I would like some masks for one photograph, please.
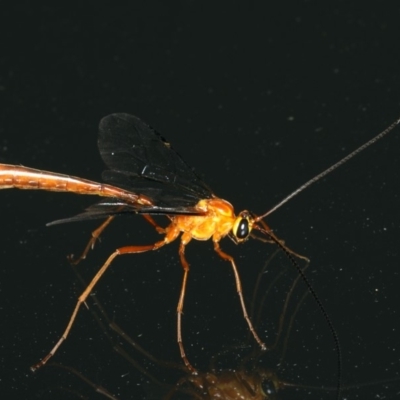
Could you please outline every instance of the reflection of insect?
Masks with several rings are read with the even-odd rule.
[[[212,399],[233,400],[239,399],[270,400],[276,399],[275,394],[289,385],[278,378],[275,372],[259,364],[260,356],[267,353],[255,350],[250,354],[249,345],[229,347],[212,358],[207,372],[199,372],[195,375],[187,373],[183,365],[161,361],[145,350],[108,316],[97,295],[92,295],[90,299],[92,315],[112,345],[113,349],[153,383],[145,387],[146,397],[168,400],[181,399]],[[282,268],[281,259],[275,266],[270,263],[277,258],[277,250],[265,264],[259,275],[253,295],[252,306],[254,320],[258,326],[260,320],[264,319],[263,307],[265,303],[272,305],[270,293],[286,275],[288,268]],[[281,311],[276,310],[279,317],[279,322],[274,324],[277,328],[276,341],[268,348],[278,350],[280,363],[283,363],[284,353],[283,349],[286,345],[295,315],[303,302],[307,292],[294,302],[290,301],[300,278],[298,274],[290,288],[283,284],[278,287],[288,291]],[[83,380],[99,393],[108,398],[115,400],[119,397],[112,394],[106,389],[94,383],[73,368],[57,365]],[[276,277],[270,281],[268,289],[259,290],[261,284],[268,280],[262,278],[267,270]],[[75,270],[79,278],[83,282],[77,270]],[[288,318],[289,309],[292,316]],[[159,373],[162,377],[162,381],[159,380]],[[254,306],[260,303],[259,307]]]
[[[51,358],[68,335],[81,305],[85,301],[100,278],[118,255],[156,250],[174,240],[181,234],[179,253],[184,273],[177,309],[177,338],[182,359],[189,370],[195,372],[185,354],[181,332],[181,322],[189,265],[185,257],[185,247],[192,239],[201,240],[212,239],[215,251],[223,259],[230,262],[234,272],[237,290],[244,316],[251,332],[262,349],[266,348],[254,329],[245,307],[239,275],[234,259],[220,249],[219,241],[226,235],[236,243],[242,243],[251,236],[257,239],[277,243],[293,261],[293,255],[301,258],[305,258],[293,252],[274,235],[263,219],[297,194],[341,165],[392,130],[400,121],[395,122],[380,134],[344,158],[303,185],[263,215],[256,216],[247,211],[242,211],[236,216],[230,203],[215,196],[212,192],[199,178],[162,137],[136,117],[126,114],[113,114],[101,119],[99,135],[99,147],[102,158],[111,170],[104,172],[103,179],[110,184],[102,184],[80,178],[13,165],[0,164],[0,188],[37,189],[95,195],[109,198],[90,207],[82,214],[54,223],[100,218],[107,218],[101,226],[93,232],[92,237],[82,255],[76,262],[84,258],[99,236],[115,216],[130,213],[140,214],[164,236],[162,240],[150,245],[128,246],[119,248],[112,253],[80,296],[64,333],[48,355],[32,368],[34,370],[43,365]],[[168,216],[170,223],[166,228],[159,227],[150,215],[161,215]],[[261,237],[254,235],[254,229],[266,236]]]
[[[294,340],[303,334],[295,333],[299,328],[302,333],[303,322],[299,310],[304,310],[303,317],[310,313],[310,307],[301,308],[308,292],[298,286],[299,276],[292,281],[288,276],[288,268],[284,267],[285,260],[276,253],[269,258],[260,274],[253,296],[252,307],[254,311],[251,315],[258,330],[266,323],[274,328],[275,334],[274,341],[267,352],[261,352],[256,348],[251,351],[249,344],[229,347],[225,337],[219,342],[225,349],[212,357],[205,372],[199,371],[197,375],[190,374],[179,364],[161,361],[152,354],[145,350],[114,321],[110,319],[96,295],[91,296],[90,310],[115,351],[139,372],[139,377],[120,360],[115,359],[113,365],[117,362],[122,371],[129,375],[130,389],[135,391],[126,390],[123,394],[113,394],[105,387],[91,381],[76,369],[60,366],[82,380],[94,390],[103,397],[115,400],[126,398],[138,398],[172,400],[178,399],[211,400],[270,400],[302,398],[323,400],[335,398],[336,388],[328,386],[331,375],[328,368],[321,376],[318,365],[313,364],[313,372],[320,377],[320,384],[315,377],[312,385],[300,384],[303,369],[308,363],[296,363],[302,359],[288,355],[294,350],[289,335],[295,334]],[[400,379],[394,378],[342,387],[346,399],[372,398],[381,394],[395,393]],[[266,311],[264,307],[270,308],[277,299],[280,306],[271,322],[270,311]],[[126,381],[115,374],[108,385],[120,387]],[[295,377],[290,383],[282,378],[290,372],[290,364],[295,363]],[[319,352],[323,349],[311,347],[308,351]],[[97,374],[96,370],[89,369],[91,377]],[[281,293],[286,291],[286,296],[276,296],[275,293]],[[81,391],[86,393],[87,389],[83,386]],[[108,353],[106,359],[111,360]],[[229,338],[234,341],[234,335]],[[314,341],[311,346],[317,345]]]

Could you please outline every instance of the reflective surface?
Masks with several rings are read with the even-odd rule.
[[[264,353],[260,352],[246,332],[240,328],[240,318],[231,319],[232,323],[239,328],[223,336],[215,336],[209,340],[201,353],[197,353],[196,366],[201,370],[197,377],[186,372],[181,363],[162,363],[163,354],[170,359],[169,352],[162,345],[165,339],[153,343],[146,334],[136,335],[134,340],[128,336],[130,329],[124,331],[115,319],[111,320],[97,309],[102,306],[98,296],[94,296],[90,305],[93,314],[88,317],[100,321],[98,333],[102,338],[110,340],[107,346],[101,345],[94,351],[99,357],[99,351],[103,352],[105,360],[114,359],[117,353],[119,359],[117,363],[122,369],[111,374],[120,373],[126,384],[127,393],[120,387],[104,387],[104,378],[93,383],[101,386],[99,399],[107,393],[114,399],[123,398],[164,399],[195,399],[199,398],[232,400],[239,399],[239,393],[250,399],[292,399],[297,398],[336,399],[336,361],[332,340],[324,322],[313,300],[308,296],[301,281],[292,286],[296,276],[284,256],[278,254],[264,264],[259,283],[251,286],[259,288],[252,295],[252,314],[257,327],[268,337],[267,343],[270,349]],[[342,398],[355,399],[392,395],[398,392],[399,380],[381,382],[374,380],[348,384],[343,387]],[[220,321],[204,316],[203,320],[213,320],[216,326],[223,318],[225,304],[216,304],[209,314],[221,314]],[[70,373],[76,387],[80,387],[81,392],[93,396],[95,391]],[[199,339],[193,340],[193,347],[199,344],[201,337],[212,336],[211,326],[207,333],[198,332]],[[151,347],[150,354],[145,354],[137,345],[150,343]],[[80,374],[81,380],[94,377],[89,368],[84,375]],[[109,385],[115,385],[116,380],[108,375]],[[310,266],[306,274],[313,275],[316,271]],[[131,311],[127,318],[131,319],[135,312]],[[222,323],[219,332],[223,332],[225,328]],[[283,322],[280,331],[279,321]],[[110,322],[112,329],[107,327]]]
[[[314,1],[302,1],[290,7],[275,5],[264,8],[209,10],[192,1],[175,7],[135,5],[128,9],[105,7],[62,10],[27,5],[4,11],[3,35],[6,39],[1,56],[1,93],[5,105],[1,110],[1,161],[98,179],[104,167],[96,149],[97,123],[101,117],[113,112],[128,112],[139,116],[161,131],[218,195],[232,202],[236,210],[247,209],[261,214],[302,183],[381,130],[399,116],[398,8],[354,7],[343,1],[331,8]],[[289,246],[312,259],[309,277],[337,329],[342,346],[344,384],[351,384],[395,377],[399,370],[398,306],[400,217],[398,204],[399,136],[397,131],[268,218],[268,222]],[[66,259],[67,254],[81,252],[96,222],[45,228],[45,223],[81,212],[93,199],[70,195],[14,191],[3,192],[0,201],[2,209],[1,232],[1,392],[10,391],[13,398],[72,398],[69,390],[95,397],[92,390],[62,370],[48,368],[33,376],[28,368],[47,352],[64,327],[81,289]],[[175,310],[182,273],[175,246],[158,253],[121,258],[97,289],[108,312],[154,356],[179,363],[175,335]],[[231,342],[243,343],[247,336],[229,266],[217,259],[208,243],[193,243],[187,256],[192,267],[184,319],[186,341],[194,363],[206,371],[211,357]],[[123,399],[135,398],[132,393],[143,391],[144,378],[112,352],[88,313],[83,312],[56,361],[73,367]],[[300,310],[281,380],[307,384],[334,385],[335,361],[332,343],[316,309],[309,308],[310,298]],[[115,246],[152,242],[157,236],[146,223],[134,218],[116,223],[80,269],[88,280]],[[261,242],[234,246],[228,239],[220,246],[237,257],[247,300],[258,272],[272,250]],[[353,399],[393,398],[399,386],[379,384],[351,391]]]

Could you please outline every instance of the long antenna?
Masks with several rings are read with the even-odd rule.
[[[256,223],[257,222],[271,214],[291,199],[310,186],[339,167],[364,150],[368,147],[376,142],[382,138],[395,128],[396,126],[400,124],[400,118],[399,118],[383,131],[377,135],[337,162],[322,172],[311,179],[287,196],[272,208],[264,214],[255,218]]]

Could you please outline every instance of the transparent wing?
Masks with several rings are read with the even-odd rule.
[[[131,192],[147,196],[151,201],[150,205],[127,203],[117,198],[104,199],[88,208],[82,213],[72,217],[51,222],[47,225],[93,219],[104,218],[111,215],[132,214],[163,214],[173,215],[179,214],[196,215],[201,213],[195,206],[202,199],[214,197],[212,191],[182,159],[164,138],[153,129],[136,117],[128,114],[119,113],[106,116],[100,121],[98,145],[101,156],[106,164],[110,169],[103,172],[103,178],[107,183]]]
[[[212,191],[182,159],[165,139],[153,129],[138,118],[128,114],[119,113],[110,115],[103,118],[100,123],[98,144],[101,156],[111,170],[103,172],[103,179],[108,183],[128,190],[146,195],[153,199],[155,206],[172,208],[177,207],[192,207],[201,199],[214,197]]]

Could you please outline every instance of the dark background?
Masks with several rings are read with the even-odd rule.
[[[262,214],[290,192],[386,127],[400,115],[400,60],[398,47],[400,7],[374,3],[338,1],[332,3],[305,0],[294,2],[207,5],[203,2],[131,2],[130,6],[91,2],[48,7],[23,1],[3,8],[1,28],[0,83],[2,103],[0,114],[0,161],[100,180],[104,166],[97,151],[97,126],[100,118],[114,111],[136,114],[163,133],[183,157],[201,174],[218,196],[231,200],[237,211],[247,208]],[[312,260],[308,275],[339,335],[342,350],[343,382],[347,385],[375,382],[372,386],[353,387],[344,394],[350,399],[393,398],[399,389],[400,381],[387,386],[381,380],[397,378],[400,369],[399,310],[399,247],[400,229],[399,196],[399,129],[268,217],[268,223],[289,246]],[[64,369],[49,366],[32,375],[28,368],[46,354],[63,331],[81,288],[65,256],[82,250],[96,222],[79,223],[46,228],[44,223],[80,212],[95,199],[70,194],[2,191],[0,304],[1,308],[0,392],[17,399],[105,398]],[[180,363],[175,330],[175,311],[182,274],[175,243],[153,254],[120,257],[95,290],[110,316],[156,357]],[[184,318],[184,340],[189,358],[202,371],[210,370],[210,357],[235,344],[249,344],[230,268],[213,254],[211,243],[191,243],[186,254],[192,266]],[[52,361],[74,368],[96,384],[104,386],[119,399],[157,398],[157,390],[144,376],[114,352],[90,313],[82,309],[68,339]],[[278,372],[282,380],[303,385],[336,386],[337,363],[332,338],[313,300],[308,297],[296,317],[286,358]],[[141,219],[133,217],[116,221],[79,270],[87,281],[114,248],[128,244],[149,243],[159,238]],[[274,247],[253,241],[237,247],[225,238],[221,246],[237,258],[248,303],[257,275]],[[276,329],[270,324],[278,314],[292,275],[285,277],[266,302],[258,331],[269,344]],[[134,353],[133,357],[160,380],[176,382],[169,370],[161,370]],[[334,392],[309,389],[306,398],[335,399]],[[255,368],[277,369],[275,358],[267,354]],[[304,398],[306,392],[283,389],[282,399]],[[267,282],[282,265],[292,266],[282,257],[267,278]]]

